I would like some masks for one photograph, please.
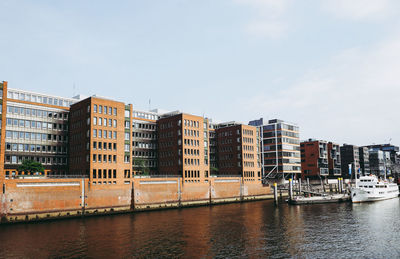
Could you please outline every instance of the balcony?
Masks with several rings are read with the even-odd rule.
[[[341,174],[341,169],[333,169],[333,175],[338,176],[342,175]]]
[[[329,172],[328,168],[320,168],[320,175],[322,176],[326,176],[330,173]]]

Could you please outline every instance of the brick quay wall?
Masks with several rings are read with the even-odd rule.
[[[88,179],[75,178],[61,179],[42,178],[34,179],[5,179],[2,186],[0,211],[0,223],[20,222],[59,218],[128,212],[205,205],[261,199],[268,199],[273,197],[270,187],[258,182],[246,182],[240,177],[211,177],[208,182],[198,183],[184,182],[181,178],[173,177],[165,178],[138,178],[119,184],[112,184],[92,185]]]

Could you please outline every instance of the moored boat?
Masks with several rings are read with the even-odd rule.
[[[372,176],[362,176],[356,180],[356,186],[351,189],[351,199],[353,203],[366,202],[383,200],[395,198],[399,197],[399,186],[395,183],[384,180],[379,180],[376,176],[370,175]]]

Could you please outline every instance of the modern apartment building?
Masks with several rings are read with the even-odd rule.
[[[249,125],[260,127],[262,132],[261,145],[262,149],[263,173],[263,177],[271,179],[283,179],[291,177],[297,178],[301,176],[301,161],[299,133],[299,127],[295,124],[276,119],[270,120],[265,125],[262,118],[260,119],[249,122]]]
[[[341,162],[342,170],[342,177],[345,178],[350,178],[354,177],[355,172],[356,172],[360,169],[359,148],[358,146],[357,146],[345,144],[344,145],[340,147]],[[351,175],[349,169],[351,166]]]
[[[217,175],[218,173],[217,153],[217,139],[216,132],[217,124],[212,123],[211,119],[209,119],[209,145],[210,171],[210,175]]]
[[[46,175],[64,175],[68,173],[68,132],[69,108],[71,104],[77,101],[76,99],[61,97],[9,88],[7,86],[7,82],[0,83],[1,107],[0,111],[1,115],[1,129],[0,164],[1,170],[0,174],[7,178],[17,176],[26,172],[18,172],[18,168],[24,160],[33,160],[42,163],[44,167]]]
[[[209,161],[209,123],[207,118],[178,112],[171,112],[173,113],[163,114],[157,122],[158,134],[158,164],[159,174],[164,175],[175,175],[182,176],[185,183],[189,183],[208,182],[210,170]]]
[[[369,153],[369,148],[367,147],[359,147],[360,166],[360,167],[362,175],[368,175],[370,174],[370,170]]]
[[[259,135],[259,129],[255,127],[231,122],[232,123],[218,124],[217,128],[215,131],[216,134],[218,175],[243,176],[244,181],[261,181],[261,169]]]
[[[391,165],[392,167],[391,155],[389,151],[384,151],[377,149],[372,149],[369,151],[370,171],[371,173],[381,177],[384,177],[385,173],[385,171],[387,176],[391,176],[392,174],[392,170]]]
[[[132,172],[136,175],[158,175],[158,158],[157,135],[157,121],[161,115],[155,111],[143,111],[133,110],[132,125]]]
[[[302,180],[307,178],[312,179],[316,179],[327,178],[329,175],[328,152],[328,143],[327,141],[309,139],[309,140],[305,141],[300,144],[301,152],[301,160]]]
[[[340,148],[339,144],[333,143],[334,142],[329,142],[328,145],[328,158],[329,172],[329,176],[332,178],[336,178],[341,176],[341,163]]]
[[[131,121],[131,105],[127,106],[123,103],[96,96],[92,96],[72,105],[70,111],[70,140],[69,144],[70,148],[70,174],[88,176],[92,185],[109,184],[116,184],[123,181],[126,178],[130,178],[132,168],[131,161],[131,151],[130,137],[132,133],[130,129]]]
[[[375,144],[377,145],[372,145],[366,146],[370,149],[375,150],[379,150],[389,152],[390,156],[390,160],[395,164],[399,164],[400,162],[398,154],[399,152],[399,147],[394,145],[388,144]]]

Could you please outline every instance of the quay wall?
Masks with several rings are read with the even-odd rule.
[[[92,185],[88,179],[75,178],[67,179],[52,179],[48,178],[28,179],[5,179],[0,197],[0,213],[1,223],[20,222],[69,217],[137,211],[168,208],[174,208],[232,202],[239,202],[248,200],[272,198],[270,186],[265,186],[260,182],[246,182],[242,177],[210,177],[208,181],[202,182],[188,182],[178,177],[159,178],[136,178],[120,183],[96,185]]]

